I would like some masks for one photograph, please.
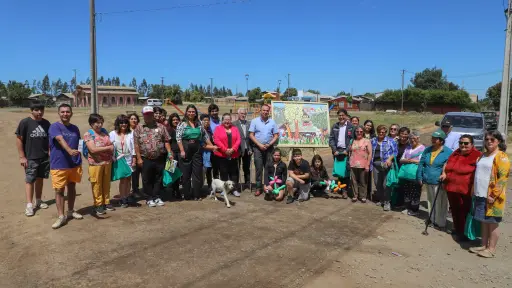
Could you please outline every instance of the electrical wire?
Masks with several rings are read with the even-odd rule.
[[[226,5],[233,4],[239,4],[251,2],[251,0],[231,0],[229,1],[221,1],[212,3],[202,4],[186,4],[168,7],[157,8],[149,9],[138,9],[118,11],[102,12],[96,12],[97,16],[98,15],[123,14],[129,13],[146,12],[153,12],[173,10],[179,9],[194,8],[206,8],[214,6]]]

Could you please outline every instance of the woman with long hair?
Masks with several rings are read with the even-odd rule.
[[[177,127],[181,121],[180,116],[176,113],[172,113],[169,117],[167,121],[168,125],[166,127],[169,133],[170,139],[171,150],[173,153],[173,157],[177,162],[180,158],[179,159],[180,150],[176,138],[176,131]],[[171,197],[175,200],[182,200],[182,196],[179,190],[180,181],[175,181],[171,186],[172,191],[171,192]]]
[[[363,137],[370,140],[376,136],[374,124],[372,120],[365,120],[364,124],[363,125]]]
[[[117,154],[117,158],[124,157],[127,163],[130,167],[133,174],[136,164],[136,156],[134,146],[133,132],[131,130],[129,124],[129,118],[123,114],[116,117],[114,124],[114,130],[109,133],[109,137],[114,146],[115,151],[114,155]],[[128,207],[128,198],[130,191],[131,174],[129,177],[121,178],[119,184],[119,192],[121,199],[121,207],[125,208]]]
[[[320,155],[317,154],[313,156],[311,161],[310,172],[312,185],[310,190],[310,194],[314,197],[319,197],[330,198],[326,190],[329,189],[327,182],[329,181],[329,177],[322,158]]]
[[[141,172],[141,168],[137,164],[133,169],[131,182],[132,188],[132,197],[135,198],[141,198],[139,186],[139,181]],[[139,117],[136,113],[132,113],[127,115],[129,122],[130,130],[133,131],[138,126],[140,122],[140,118]],[[134,200],[136,199],[131,199]]]
[[[440,179],[444,184],[444,188],[447,193],[448,199],[451,209],[454,229],[459,241],[468,241],[464,234],[466,218],[471,209],[472,201],[471,191],[473,187],[476,164],[482,153],[474,147],[474,141],[471,135],[465,134],[459,137],[459,148],[452,153],[445,165]]]
[[[176,133],[176,139],[180,152],[179,166],[182,172],[184,199],[187,200],[201,200],[201,191],[203,184],[203,160],[202,158],[203,148],[201,143],[205,143],[206,145],[211,147],[217,151],[217,147],[212,145],[207,134],[198,118],[198,111],[194,104],[189,104],[185,110],[185,116],[182,122],[177,126]],[[191,188],[191,184],[193,188],[193,192]]]
[[[508,178],[510,171],[510,164],[509,159],[506,153],[506,147],[505,140],[499,131],[488,131],[485,135],[485,151],[481,158],[478,160],[475,174],[474,191],[475,200],[474,215],[474,219],[482,223],[482,242],[480,247],[473,247],[469,249],[471,253],[476,253],[480,256],[486,258],[493,258],[496,253],[496,248],[499,236],[498,231],[499,224],[502,220],[503,215],[506,204],[506,195]]]

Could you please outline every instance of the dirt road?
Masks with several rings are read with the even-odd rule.
[[[386,213],[371,204],[353,204],[341,199],[313,199],[305,203],[288,205],[281,203],[268,202],[247,194],[235,199],[236,205],[229,210],[220,202],[213,201],[168,203],[164,207],[150,208],[146,207],[119,209],[99,219],[89,215],[92,198],[86,174],[77,188],[79,194],[76,206],[86,217],[82,220],[73,220],[59,230],[52,230],[51,226],[56,216],[55,206],[50,204],[50,209],[38,211],[33,218],[24,217],[24,195],[23,172],[18,163],[13,132],[19,120],[27,114],[0,111],[0,131],[4,136],[0,141],[2,152],[0,183],[1,190],[0,223],[2,230],[0,237],[0,287],[392,287],[481,287],[485,282],[490,287],[512,287],[510,276],[512,233],[510,221],[505,217],[497,258],[490,260],[480,259],[464,250],[446,234],[432,230],[430,236],[421,236],[422,220],[397,213]],[[73,120],[84,132],[87,127],[85,114],[74,116]],[[49,201],[54,197],[48,180],[44,189],[44,198]],[[112,184],[112,195],[117,194],[117,184]],[[57,116],[48,114],[46,118],[55,122]]]

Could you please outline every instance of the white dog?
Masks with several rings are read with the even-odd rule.
[[[228,199],[227,194],[233,191],[234,189],[234,182],[229,180],[225,182],[219,179],[213,179],[211,187],[211,191],[210,198],[212,198],[216,201],[217,201],[216,192],[223,192],[223,195],[227,208],[231,208],[230,202]]]

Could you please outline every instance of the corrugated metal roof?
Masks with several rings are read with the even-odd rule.
[[[100,90],[125,90],[136,91],[136,89],[132,87],[126,86],[97,86],[97,89]],[[92,89],[91,86],[92,85],[77,85],[77,88],[88,89]]]

